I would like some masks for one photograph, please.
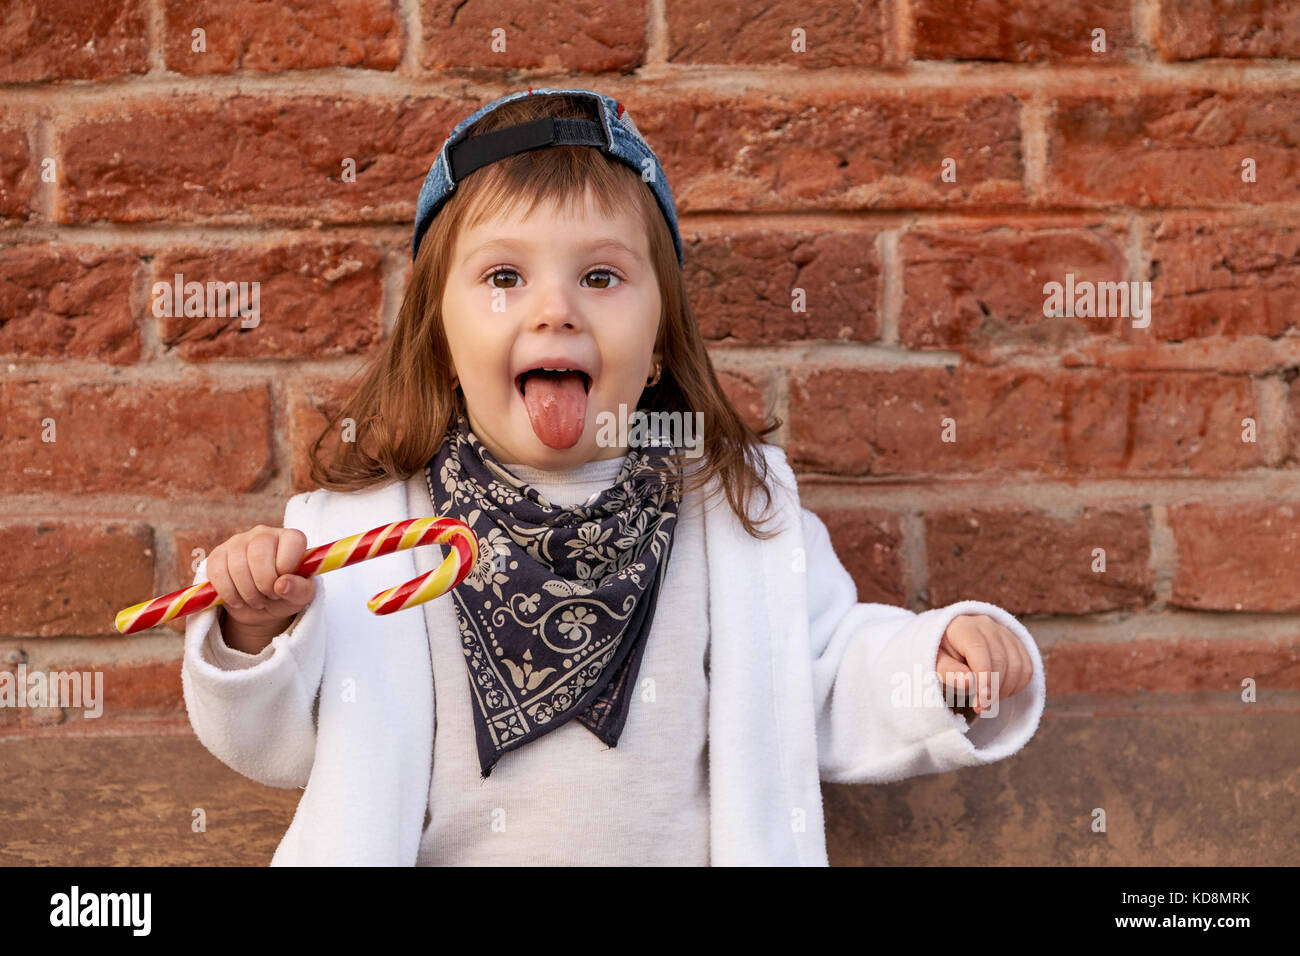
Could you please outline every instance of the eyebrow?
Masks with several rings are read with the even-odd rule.
[[[620,250],[636,259],[642,259],[641,255],[621,241],[611,237],[607,237],[583,243],[578,247],[585,252],[590,252],[608,248]],[[466,259],[483,252],[498,248],[504,250],[526,250],[530,248],[531,244],[518,240],[503,238],[490,240],[469,251],[466,255]]]

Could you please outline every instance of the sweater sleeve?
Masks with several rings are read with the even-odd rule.
[[[306,786],[314,760],[316,737],[316,704],[323,673],[325,641],[323,609],[324,581],[317,577],[315,598],[259,655],[248,655],[225,646],[217,622],[217,607],[187,616],[182,674],[183,694],[190,722],[200,742],[221,761],[238,772],[265,785],[285,788]],[[294,496],[287,503],[284,526],[302,529],[312,544],[314,530],[307,523],[310,492]],[[206,558],[198,567],[194,583],[206,582]]]
[[[256,655],[230,647],[225,641],[221,623],[223,615],[219,613],[214,616],[212,626],[202,646],[203,656],[206,661],[224,670],[235,670],[248,668],[269,658],[275,649],[274,644],[270,642]],[[291,633],[301,621],[306,610],[305,608],[291,619],[289,623],[281,633]]]
[[[964,601],[918,614],[897,606],[858,602],[855,584],[836,556],[824,523],[812,512],[802,508],[820,777],[823,781],[839,783],[880,783],[994,762],[1019,751],[1035,732],[1045,706],[1045,676],[1038,646],[1023,625],[1003,609],[985,602]],[[987,614],[1021,639],[1035,668],[1029,684],[1016,695],[997,701],[988,713],[969,721],[949,708],[935,666],[940,642],[950,620],[961,614]]]

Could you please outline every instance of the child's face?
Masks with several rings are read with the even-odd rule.
[[[588,194],[585,210],[578,218],[541,205],[527,221],[516,213],[462,231],[456,240],[442,302],[444,326],[456,372],[466,398],[470,429],[499,461],[561,471],[592,460],[623,456],[628,448],[597,446],[597,431],[617,436],[626,429],[603,427],[603,411],[617,417],[621,402],[627,415],[634,411],[658,356],[652,354],[660,322],[661,300],[644,227],[634,210],[606,219]],[[589,391],[580,375],[526,375],[522,395],[516,379],[524,371],[538,367],[581,369],[590,374]]]

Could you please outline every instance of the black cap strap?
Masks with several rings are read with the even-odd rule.
[[[518,153],[547,146],[592,146],[604,148],[609,144],[602,124],[588,119],[544,117],[461,140],[448,150],[448,164],[452,182],[457,183],[470,173],[488,164]]]

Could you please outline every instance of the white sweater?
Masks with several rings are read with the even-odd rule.
[[[1017,752],[1035,732],[1045,704],[1044,668],[1034,640],[1011,614],[984,602],[966,601],[918,614],[889,605],[857,603],[852,580],[838,561],[821,520],[799,506],[794,477],[779,446],[764,445],[778,518],[765,526],[781,532],[762,542],[746,534],[719,492],[702,517],[709,645],[707,716],[708,861],[714,865],[827,865],[819,780],[843,783],[883,782],[992,762]],[[419,614],[404,612],[379,618],[366,611],[365,599],[441,560],[400,552],[317,577],[317,599],[248,666],[230,669],[209,657],[214,608],[188,617],[182,684],[190,720],[200,741],[231,768],[268,785],[306,789],[272,865],[412,865],[421,861],[430,799],[442,793],[433,770],[435,713],[444,720],[430,647],[457,640],[451,603],[438,599]],[[986,613],[1007,626],[1024,642],[1036,669],[1029,687],[970,725],[942,702],[933,663],[947,622],[960,613]],[[409,483],[390,482],[350,495],[319,491],[293,496],[284,523],[304,531],[311,547],[412,515]],[[640,792],[619,794],[628,814],[611,828],[612,840],[648,832],[632,819],[643,805]],[[503,757],[491,780],[507,762],[561,734],[560,730]],[[679,838],[678,860],[686,861],[698,843]],[[641,712],[638,693],[628,717]],[[507,811],[506,834],[517,818]],[[207,580],[205,563],[194,580]],[[450,821],[437,806],[432,817]],[[659,599],[680,600],[680,590]]]
[[[441,615],[455,612],[449,601],[423,604],[430,641],[436,704],[432,782],[426,821],[416,865],[708,865],[709,817],[707,747],[707,570],[704,563],[703,520],[697,496],[687,496],[679,513],[664,588],[657,606],[624,731],[616,748],[609,748],[576,719],[502,757],[487,780],[481,779],[464,653]],[[566,507],[588,502],[614,482],[626,459],[621,457],[590,462],[566,472],[547,472],[514,463],[505,466],[556,505]],[[272,644],[254,656],[226,646],[215,618],[205,650],[218,667],[242,670],[270,657]],[[406,481],[408,505],[412,518],[434,515],[423,471]],[[419,573],[434,569],[441,557],[433,548],[413,551]],[[638,812],[627,813],[630,793]]]

